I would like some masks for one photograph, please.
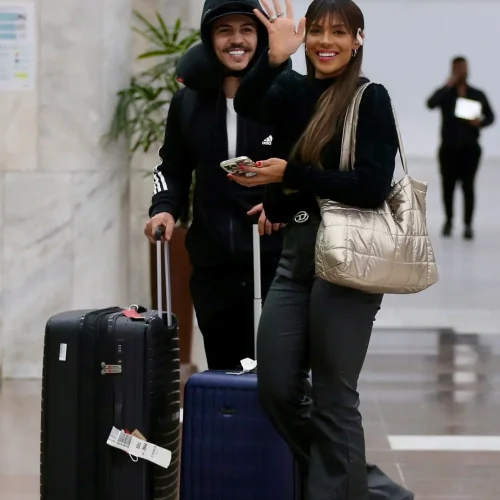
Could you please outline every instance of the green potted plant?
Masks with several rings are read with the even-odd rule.
[[[138,12],[133,11],[139,26],[131,28],[147,43],[147,49],[137,56],[139,60],[151,60],[151,64],[131,78],[128,86],[120,90],[117,95],[118,99],[109,131],[105,138],[108,142],[124,139],[131,156],[137,153],[148,153],[152,148],[156,151],[162,144],[168,107],[174,93],[180,89],[181,85],[176,78],[176,68],[178,60],[186,51],[201,40],[199,30],[183,28],[179,18],[173,27],[168,27],[161,15],[156,12],[156,23],[152,23]],[[181,342],[181,363],[190,363],[192,329],[193,307],[189,291],[189,280],[191,269],[185,245],[185,236],[191,220],[192,193],[193,189],[192,184],[190,202],[183,209],[171,242],[171,250],[172,262],[176,264],[171,266],[172,286],[172,306],[178,318]],[[151,304],[156,304],[156,260],[155,247],[150,247],[150,262]],[[150,177],[152,173],[152,167],[145,176]]]
[[[162,143],[164,131],[164,126],[168,106],[174,93],[178,91],[181,85],[176,78],[176,68],[178,60],[186,51],[201,40],[199,30],[183,28],[178,18],[173,28],[168,28],[160,14],[156,12],[157,27],[135,10],[134,15],[142,26],[131,28],[150,44],[149,49],[137,56],[138,60],[155,59],[152,65],[131,78],[129,86],[118,92],[118,99],[110,130],[107,136],[108,140],[117,140],[122,137],[126,138],[128,149],[132,152],[139,150],[146,152],[152,147]]]

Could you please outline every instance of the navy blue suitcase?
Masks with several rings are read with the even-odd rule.
[[[192,376],[185,385],[181,479],[181,500],[300,500],[300,483],[293,458],[286,443],[277,433],[259,404],[257,392],[257,376],[251,373],[236,375],[218,371],[207,371]]]
[[[181,500],[300,500],[300,477],[293,457],[287,445],[274,428],[259,403],[257,391],[257,375],[253,373],[240,374],[211,370],[190,376],[185,386],[181,463]],[[261,307],[260,284],[260,265],[259,236],[255,225],[254,230],[255,309],[255,326],[257,327]]]

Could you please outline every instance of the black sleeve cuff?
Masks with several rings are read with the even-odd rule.
[[[282,182],[283,188],[298,190],[305,187],[306,178],[311,167],[299,162],[291,161],[286,166]]]
[[[278,66],[271,65],[269,58],[269,51],[266,51],[259,59],[256,64],[259,69],[259,75],[265,75],[271,78],[275,78],[281,74],[281,73],[290,68],[291,62],[290,58]]]
[[[173,204],[167,201],[160,201],[158,202],[154,202],[151,206],[149,210],[149,217],[151,218],[160,213],[170,213],[177,222],[179,215],[178,211]]]

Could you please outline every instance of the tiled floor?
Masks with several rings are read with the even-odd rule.
[[[376,462],[394,464],[407,485],[420,499],[449,500],[476,500],[499,498],[500,479],[497,472],[500,464],[500,383],[500,336],[486,335],[456,335],[449,331],[402,331],[376,331],[361,380],[362,410],[364,416],[369,457]],[[398,345],[407,345],[405,354]]]
[[[360,384],[368,457],[394,479],[405,484],[422,500],[498,500],[500,454],[500,336],[486,335],[457,335],[447,330],[408,330],[376,331]],[[38,496],[39,382],[8,381],[3,384],[0,399],[0,498],[8,500],[35,500]],[[399,346],[408,346],[404,354]]]
[[[370,350],[360,382],[360,388],[369,461],[376,463],[394,479],[403,483],[417,494],[417,500],[497,500],[500,496],[500,297],[500,268],[498,261],[500,242],[500,204],[496,203],[500,172],[493,164],[484,163],[478,183],[477,239],[472,242],[464,242],[460,237],[461,227],[452,240],[443,240],[438,236],[442,215],[435,167],[429,163],[411,162],[411,175],[430,182],[428,211],[429,225],[440,268],[441,282],[428,291],[411,297],[386,297],[377,322]],[[0,499],[5,500],[36,500],[38,496],[40,385],[38,381],[4,381],[0,391]],[[195,362],[203,369],[205,361],[198,336],[194,350]]]

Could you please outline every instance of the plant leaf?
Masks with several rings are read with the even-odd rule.
[[[165,55],[165,51],[163,50],[155,50],[153,51],[145,52],[141,54],[136,58],[139,59],[144,59],[154,57],[163,56]]]
[[[134,14],[147,28],[147,32],[148,32],[161,43],[162,43],[164,39],[161,32],[146,18],[141,14],[137,11],[133,10]]]
[[[156,17],[159,23],[161,29],[164,35],[165,39],[171,39],[169,31],[162,17],[159,12],[156,12]],[[172,36],[172,40],[174,40]]]
[[[181,20],[182,19],[178,18],[175,24],[173,37],[172,38],[174,42],[176,42],[179,36],[181,28]]]
[[[160,13],[156,13],[154,24],[138,12],[134,10],[134,14],[140,25],[131,28],[151,45],[144,52],[139,55],[137,59],[148,59],[159,58],[151,66],[130,78],[128,86],[116,93],[116,104],[108,132],[103,138],[106,142],[116,141],[123,137],[130,153],[140,150],[147,151],[154,145],[162,142],[163,138],[168,106],[173,95],[182,87],[176,79],[176,66],[179,59],[191,46],[200,41],[200,30],[182,29],[181,19],[177,19],[173,28],[168,28]]]

